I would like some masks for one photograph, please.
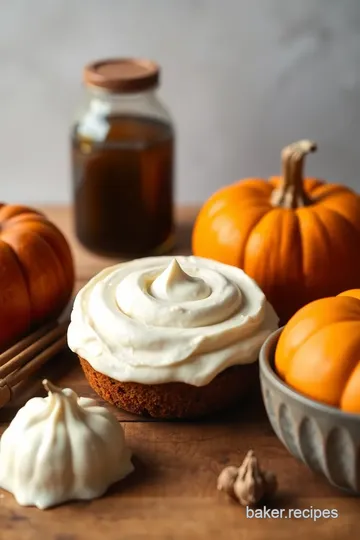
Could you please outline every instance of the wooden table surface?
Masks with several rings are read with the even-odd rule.
[[[266,538],[287,539],[313,538],[338,540],[353,537],[360,522],[360,508],[359,499],[343,494],[293,458],[276,438],[267,420],[258,388],[249,399],[235,410],[201,422],[161,422],[138,418],[107,405],[121,421],[134,456],[135,472],[123,482],[115,486],[103,498],[89,502],[76,502],[46,511],[18,506],[10,494],[0,490],[0,540],[78,540],[82,539],[135,540],[146,538],[155,540],[198,539],[254,540]],[[217,477],[222,468],[229,464],[239,464],[249,448],[254,448],[263,466],[276,472],[280,489],[272,504],[273,509],[337,509],[339,518],[303,519],[247,518],[245,509],[230,501],[216,490]],[[59,207],[41,208],[63,231],[71,243],[76,263],[78,289],[92,276],[105,266],[114,264],[114,260],[95,257],[82,248],[73,237],[71,209]],[[85,380],[74,355],[66,350],[45,367],[46,375],[59,385],[72,387],[79,395],[96,397]],[[189,253],[189,239],[196,208],[184,208],[178,210],[178,253]],[[22,402],[0,410],[0,433],[4,430]],[[39,382],[43,374],[37,374],[27,396],[41,393]]]

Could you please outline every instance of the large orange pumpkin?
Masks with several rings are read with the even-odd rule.
[[[268,181],[256,178],[246,179],[221,189],[211,196],[199,212],[193,229],[192,248],[194,255],[206,257],[241,268],[257,282],[273,305],[283,323],[287,321],[299,308],[315,299],[335,295],[346,289],[360,287],[360,199],[353,191],[341,185],[327,183],[314,178],[303,178],[303,162],[306,154],[315,150],[316,145],[310,141],[300,141],[285,148],[282,153],[283,177],[273,177]]]
[[[325,298],[314,301],[301,309],[290,319],[280,336],[275,353],[275,366],[278,373],[285,382],[298,391],[315,400],[338,407],[347,412],[360,413],[360,289],[345,292],[335,297]]]
[[[72,255],[68,244],[61,232],[42,214],[25,206],[0,204],[0,351],[31,329],[59,315],[70,299],[74,283],[74,269]]]

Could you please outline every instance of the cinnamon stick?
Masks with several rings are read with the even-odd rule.
[[[69,325],[69,321],[62,322],[48,331],[48,326],[43,329],[42,332],[40,330],[29,336],[7,351],[0,356],[0,380],[12,372],[22,367],[48,345],[64,335]],[[16,354],[14,356],[14,350]]]
[[[12,347],[0,355],[0,408],[9,402],[20,393],[26,384],[27,379],[49,360],[64,348],[67,343],[67,330],[69,323],[68,319],[61,324],[52,323],[40,329],[28,336]]]

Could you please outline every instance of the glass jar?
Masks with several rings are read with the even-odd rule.
[[[130,257],[162,254],[172,250],[174,242],[173,212],[174,166],[174,130],[171,118],[159,99],[156,92],[159,82],[160,68],[154,63],[146,60],[116,59],[96,62],[85,67],[84,72],[85,93],[82,107],[72,128],[72,175],[76,234],[80,242],[91,251],[108,256]]]

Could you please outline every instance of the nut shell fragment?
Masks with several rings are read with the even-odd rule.
[[[260,502],[266,496],[270,496],[274,494],[277,488],[277,481],[275,475],[269,471],[262,471],[257,458],[251,449],[247,454],[243,462],[240,467],[228,466],[220,473],[217,484],[218,490],[223,491],[237,499],[240,504],[244,506],[253,506]]]

